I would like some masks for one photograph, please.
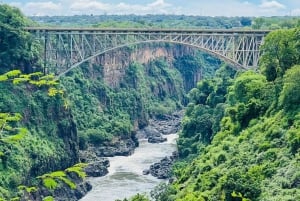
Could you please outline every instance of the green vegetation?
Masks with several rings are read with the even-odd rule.
[[[189,79],[193,74],[184,74],[184,69],[193,73],[198,73],[203,70],[203,75],[213,75],[214,69],[218,68],[220,62],[205,54],[197,53],[197,58],[179,58],[173,63],[168,63],[166,59],[161,58],[144,65],[134,62],[124,69],[124,73],[120,79],[117,86],[108,85],[103,78],[103,67],[92,63],[84,65],[80,68],[76,69],[63,78],[60,84],[50,75],[45,76],[41,73],[22,74],[21,72],[31,72],[33,68],[39,69],[39,42],[31,39],[29,34],[21,28],[33,24],[22,15],[18,9],[5,5],[1,5],[0,23],[1,27],[1,53],[0,63],[1,67],[0,84],[1,135],[0,146],[0,196],[4,199],[12,198],[20,184],[35,184],[37,175],[42,181],[43,185],[53,190],[59,186],[60,181],[72,188],[76,186],[66,178],[67,173],[73,172],[83,179],[84,175],[81,171],[81,167],[66,168],[66,172],[57,171],[74,165],[78,160],[77,127],[79,131],[79,146],[84,149],[90,143],[97,145],[102,145],[106,143],[134,137],[133,129],[137,126],[142,127],[147,124],[149,116],[158,116],[182,108],[186,101],[185,92],[190,86],[183,87],[183,81]],[[35,187],[25,187],[21,189],[29,193],[35,191]],[[212,63],[211,71],[206,71],[204,66],[208,63]],[[63,83],[66,93],[59,88]],[[125,51],[137,51],[132,48]],[[172,49],[178,46],[167,46]],[[183,66],[188,64],[191,69]],[[44,199],[51,200],[51,196]],[[9,71],[9,70],[18,68],[18,70]],[[64,96],[68,96],[69,102]]]
[[[164,187],[156,196],[164,196],[164,200],[174,200],[178,201],[189,200],[264,201],[279,200],[284,201],[300,199],[299,173],[300,169],[299,162],[300,158],[299,151],[300,147],[299,124],[300,110],[299,106],[300,100],[299,94],[300,90],[299,78],[300,72],[300,54],[298,45],[299,29],[281,30],[273,32],[267,36],[263,49],[263,53],[260,66],[263,74],[256,73],[251,71],[238,73],[234,79],[220,79],[229,81],[228,83],[219,85],[217,76],[213,79],[203,80],[189,94],[190,101],[183,122],[183,126],[178,143],[179,151],[182,158],[174,167],[174,173],[176,180],[172,185]],[[223,94],[218,90],[218,86],[223,86]],[[219,95],[224,98],[216,98],[217,101],[210,101]],[[270,71],[272,64],[274,68]]]
[[[43,74],[38,72],[26,74],[20,72],[30,72],[34,66],[38,61],[38,43],[31,40],[29,33],[23,31],[22,26],[28,26],[29,22],[21,13],[18,9],[5,5],[0,4],[0,33],[1,37],[0,44],[0,107],[0,200],[19,200],[14,194],[18,191],[17,187],[22,184],[31,184],[36,176],[58,169],[63,169],[74,165],[78,160],[78,153],[76,129],[74,123],[70,117],[70,112],[64,108],[63,90],[59,89],[58,82],[53,75],[44,76]],[[31,192],[35,191],[36,187],[27,187],[22,189],[27,192]],[[17,70],[10,70],[18,68]]]
[[[186,91],[194,83],[190,81],[193,76],[185,72],[193,72],[199,74],[202,69],[206,72],[202,76],[212,76],[215,69],[217,69],[220,62],[203,53],[198,53],[195,58],[184,56],[176,59],[173,63],[169,63],[163,58],[151,61],[147,64],[142,64],[135,62],[131,63],[125,70],[124,75],[120,78],[114,78],[119,80],[115,80],[115,86],[109,85],[104,79],[103,67],[96,64],[85,64],[80,68],[75,69],[66,76],[62,78],[61,82],[68,94],[69,105],[72,109],[79,133],[79,141],[81,150],[86,148],[88,143],[97,145],[121,139],[134,138],[133,131],[134,126],[145,127],[150,116],[158,116],[169,113],[182,108],[186,101],[184,82],[190,84],[186,86]],[[212,66],[209,71],[205,69],[208,63]],[[186,65],[187,59],[192,65]],[[139,47],[141,52],[144,47]],[[109,77],[106,79],[113,79]],[[175,67],[169,67],[170,65]]]
[[[137,194],[128,199],[126,198],[122,200],[115,200],[118,201],[149,201],[149,199],[146,195],[142,194]]]
[[[195,52],[191,55],[177,57],[171,62],[164,58],[158,58],[147,63],[131,62],[129,66],[119,69],[120,76],[111,83],[107,83],[105,69],[97,62],[86,63],[70,72],[58,84],[51,75],[44,77],[41,73],[23,74],[18,71],[8,71],[18,68],[27,73],[40,68],[39,59],[39,43],[21,28],[32,23],[21,14],[19,10],[6,5],[0,5],[0,130],[0,200],[18,200],[14,193],[24,193],[25,197],[39,190],[35,185],[38,181],[51,192],[63,185],[72,189],[76,188],[75,182],[69,179],[68,174],[76,174],[80,179],[85,177],[82,164],[73,166],[78,160],[78,148],[85,149],[90,144],[97,146],[135,137],[134,128],[146,126],[149,117],[158,116],[183,108],[189,100],[183,121],[178,146],[181,159],[174,167],[175,182],[171,185],[160,185],[151,193],[152,199],[165,201],[206,200],[247,201],[300,200],[299,150],[300,146],[300,42],[299,19],[288,17],[254,18],[219,18],[187,16],[102,16],[48,17],[35,17],[31,19],[42,20],[50,25],[65,24],[80,26],[83,24],[96,27],[217,28],[231,28],[280,29],[269,34],[263,46],[260,67],[261,74],[250,71],[237,73],[224,64],[219,70],[220,62],[206,54]],[[138,194],[128,200],[144,201],[149,200],[147,196]],[[145,48],[145,45],[123,49],[130,53]],[[49,195],[42,200],[49,201],[55,199]],[[178,46],[164,45],[163,48],[178,48]],[[194,89],[193,82],[202,79]],[[60,90],[59,86],[63,86],[65,91]],[[23,183],[30,186],[19,186]]]
[[[79,163],[63,171],[57,171],[45,174],[37,177],[35,182],[37,186],[33,186],[29,187],[23,185],[19,186],[18,187],[18,196],[14,198],[17,200],[23,199],[28,200],[34,200],[37,195],[41,196],[43,198],[37,198],[37,199],[50,200],[48,201],[54,200],[54,196],[56,190],[57,191],[65,190],[65,186],[66,186],[72,190],[75,190],[77,187],[75,183],[76,182],[80,179],[84,179],[86,175],[83,169],[83,168],[87,166],[87,164]],[[72,175],[71,176],[72,172],[76,173],[78,177],[77,178]],[[38,194],[42,193],[42,195]]]
[[[33,66],[37,67],[36,63],[37,63],[39,55],[39,43],[31,39],[30,34],[23,30],[23,27],[32,25],[33,24],[30,20],[23,16],[19,9],[2,4],[0,6],[0,61],[1,66],[0,69],[0,74],[13,69],[21,68],[24,73],[28,73],[32,71]]]
[[[182,132],[180,133],[180,137],[177,142],[179,150],[179,155],[182,157],[186,157],[190,156],[192,158],[197,155],[198,155],[204,145],[210,144],[210,143],[214,136],[220,129],[219,123],[224,115],[225,103],[225,96],[227,92],[226,88],[232,83],[232,79],[236,72],[231,68],[227,66],[224,66],[218,70],[214,78],[208,78],[201,81],[197,84],[197,88],[191,90],[188,95],[190,103],[188,105],[186,109],[185,115],[182,122]]]
[[[238,28],[243,29],[266,29],[264,30],[287,29],[294,28],[300,25],[299,17],[287,16],[259,17],[217,17],[219,16],[212,17],[206,16],[162,15],[147,15],[143,16],[129,15],[102,15],[98,16],[82,15],[77,16],[32,16],[31,19],[40,23],[41,26],[75,26],[80,27],[84,26],[105,28],[109,27],[128,28],[173,28],[175,27],[179,29],[182,28],[198,29],[196,28],[207,29],[217,28],[224,29],[234,29]]]
[[[40,25],[59,26],[75,26],[80,27],[84,26],[97,27],[103,27],[136,28],[200,28],[227,28],[225,29],[247,27],[251,25],[252,18],[244,17],[219,17],[197,16],[171,15],[146,15],[142,16],[132,15],[102,15],[98,16],[82,15],[76,16],[32,16],[31,19],[40,23]]]
[[[275,16],[271,17],[257,17],[252,19],[251,27],[254,29],[267,29],[271,30],[280,29],[289,29],[294,28],[300,25],[300,21],[298,17],[286,16]]]
[[[49,131],[57,126],[56,115],[51,117],[50,111],[54,108],[64,110],[60,104],[63,105],[63,101],[62,96],[56,96],[62,93],[60,89],[54,88],[58,83],[49,76],[42,76],[38,73],[28,74],[21,74],[19,70],[15,70],[4,74],[0,76],[2,81],[0,83],[1,89],[0,93],[1,97],[0,112],[0,123],[1,127],[0,136],[0,168],[1,176],[0,187],[9,189],[12,194],[16,187],[27,180],[27,184],[31,179],[27,174],[29,171],[33,177],[48,170],[46,163],[42,165],[39,162],[45,158],[52,157],[62,161],[67,158],[72,159],[71,153],[66,152],[62,138],[57,138],[56,130]],[[45,108],[48,113],[42,110],[39,105],[41,98],[48,101],[48,106]],[[0,197],[9,197],[9,194],[0,192]],[[44,129],[39,123],[46,123]],[[38,119],[35,119],[35,114],[39,114]],[[16,85],[23,81],[23,85]],[[63,163],[57,166],[64,167]],[[42,87],[44,90],[37,90]],[[55,106],[54,102],[59,104]],[[45,89],[49,89],[48,93]],[[60,152],[61,156],[57,155]]]

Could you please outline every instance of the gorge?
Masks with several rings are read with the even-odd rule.
[[[135,26],[146,28],[154,23],[159,27],[173,27],[174,23],[183,27],[206,28],[274,29],[267,35],[261,48],[261,56],[257,71],[238,71],[210,55],[189,47],[165,43],[160,43],[129,46],[100,55],[72,70],[58,80],[52,75],[46,75],[39,73],[43,68],[41,44],[22,28],[37,25],[22,14],[18,9],[5,4],[0,4],[0,181],[0,200],[65,201],[104,199],[119,199],[134,201],[147,201],[151,199],[157,201],[289,201],[300,200],[299,152],[300,144],[300,84],[300,54],[299,43],[300,39],[299,20],[292,18],[231,18],[194,16],[173,16],[177,23],[171,20],[172,16],[103,16],[107,21],[103,23],[85,24],[91,27],[107,26],[107,23],[116,26]],[[50,24],[71,20],[101,19],[93,16],[55,17],[35,18]],[[172,177],[169,184],[164,184],[154,187],[160,181],[151,176],[166,178],[170,173]],[[178,158],[169,172],[165,167],[174,157]],[[144,188],[153,189],[149,194],[142,194]],[[90,176],[104,176],[85,179],[86,173]],[[173,112],[183,110],[184,114],[179,115]],[[107,160],[101,157],[108,157],[111,161],[110,168]],[[167,122],[174,122],[173,126],[169,127]],[[118,22],[108,21],[110,17]],[[179,153],[171,153],[177,148]],[[171,134],[178,132],[178,137]],[[91,189],[91,193],[83,197]],[[182,120],[175,119],[182,116]]]

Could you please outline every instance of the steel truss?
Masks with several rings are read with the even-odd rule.
[[[101,54],[114,49],[137,44],[159,42],[182,44],[198,48],[204,51],[212,54],[226,62],[230,63],[239,68],[248,69],[257,67],[260,55],[259,48],[262,43],[264,38],[269,31],[239,30],[204,30],[146,29],[112,29],[72,28],[35,28],[31,27],[25,29],[31,32],[33,36],[43,41],[44,46],[43,50],[44,56],[44,63],[45,73],[55,73],[58,77],[62,75],[81,64]]]

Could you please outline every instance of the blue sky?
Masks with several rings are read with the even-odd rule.
[[[18,7],[27,15],[61,15],[90,14],[98,15],[99,14],[135,14],[139,15],[150,14],[177,14],[192,15],[215,16],[280,16],[287,15],[300,16],[300,0],[138,0],[140,1],[134,0],[0,0],[1,3],[6,3]]]

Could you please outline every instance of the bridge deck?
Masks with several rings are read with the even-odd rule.
[[[156,32],[161,33],[188,33],[209,34],[213,34],[211,33],[220,34],[227,34],[225,33],[232,34],[234,33],[239,34],[261,34],[265,35],[271,31],[269,30],[253,30],[231,29],[171,29],[149,28],[92,28],[80,27],[76,28],[66,27],[25,27],[25,31],[26,30],[30,32],[42,31],[51,32],[96,32],[125,33],[129,32],[134,33],[152,33]]]
[[[256,68],[258,64],[260,54],[259,47],[263,42],[264,37],[271,31],[267,30],[222,29],[172,29],[150,28],[94,28],[78,27],[74,28],[70,27],[26,27],[25,30],[31,32],[33,36],[40,40],[43,45],[44,64],[45,72],[53,72],[60,76],[71,70],[82,63],[92,59],[101,54],[119,48],[145,43],[161,42],[172,43],[191,46],[216,56],[224,61],[242,69]]]

